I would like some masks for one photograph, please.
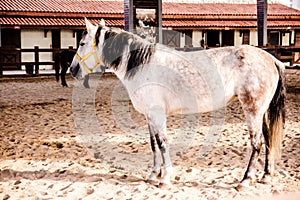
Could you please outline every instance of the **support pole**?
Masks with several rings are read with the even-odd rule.
[[[267,44],[267,4],[267,0],[257,0],[257,24],[258,42],[258,46],[266,46]]]
[[[38,77],[39,73],[39,47],[38,46],[34,46],[34,50],[35,64],[35,75],[37,75]]]
[[[131,32],[132,31],[133,17],[131,13],[133,12],[133,8],[132,7],[133,1],[131,0],[124,0],[124,30],[127,31]]]
[[[157,23],[158,27],[158,43],[162,43],[161,44],[163,43],[162,38],[162,0],[158,0],[158,11],[157,9],[158,15],[157,14],[158,18],[158,25]]]

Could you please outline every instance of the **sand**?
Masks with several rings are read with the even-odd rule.
[[[91,78],[91,89],[84,89],[81,82],[76,81],[68,77],[68,88],[64,88],[50,76],[18,78],[4,78],[0,79],[0,192],[0,199],[211,199],[300,199],[300,79],[300,70],[288,69],[287,74],[288,93],[287,98],[287,116],[283,146],[282,157],[276,164],[276,177],[271,184],[256,183],[247,189],[239,192],[234,189],[241,179],[246,168],[250,155],[250,142],[243,114],[238,101],[227,108],[220,133],[215,136],[216,142],[211,144],[212,149],[207,151],[207,155],[202,154],[207,143],[206,138],[208,134],[212,132],[211,113],[185,116],[169,116],[167,130],[171,143],[171,155],[174,167],[173,186],[168,189],[161,189],[154,185],[150,185],[145,181],[151,170],[152,162],[152,157],[147,127],[144,117],[134,110],[123,87],[114,75],[106,74],[100,78],[96,76]],[[261,178],[263,172],[264,156],[266,151],[262,150],[257,167],[257,180]]]

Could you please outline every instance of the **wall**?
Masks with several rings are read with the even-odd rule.
[[[193,47],[200,47],[200,42],[202,38],[202,31],[193,31],[192,39],[193,45]]]
[[[234,35],[234,44],[235,46],[242,45],[243,39],[243,35],[240,35],[240,30],[235,30]]]
[[[32,49],[35,47],[33,46],[38,46],[40,48],[51,48],[52,40],[52,34],[49,30],[45,36],[44,30],[40,29],[24,29],[22,30],[21,31],[21,48],[23,49],[25,48]],[[34,62],[34,53],[28,52],[23,52],[21,55],[21,62]],[[51,61],[52,59],[52,53],[44,52],[43,52],[39,54],[39,61],[43,62],[44,61]],[[42,66],[41,64],[40,69],[52,69],[52,66]],[[25,69],[25,66],[22,66],[22,69]]]
[[[285,33],[285,35],[282,34],[281,42],[283,46],[289,46],[290,44],[294,44],[295,33],[294,29],[293,31],[292,29],[290,33]],[[202,38],[202,31],[193,31],[193,46],[195,47],[199,47],[200,45],[200,41]],[[256,46],[258,45],[257,32],[254,28],[253,30],[250,30],[250,45]],[[240,30],[235,30],[234,35],[234,44],[235,46],[242,45],[243,40],[243,36],[240,36]],[[179,46],[183,47],[184,45],[184,38],[182,39],[181,37],[181,45]],[[221,43],[222,43],[221,39],[223,38],[221,36],[222,34],[220,30],[220,35],[219,35]]]
[[[21,48],[24,49],[24,48],[33,49],[35,45],[36,46],[40,47],[38,48],[43,48],[48,49],[52,48],[52,33],[51,31],[47,31],[46,35],[43,29],[24,29],[22,30],[21,31]],[[76,37],[77,36],[73,37],[73,30],[61,30],[61,48],[69,48],[69,46],[73,46],[73,48],[77,48],[76,45]],[[41,52],[39,55],[39,61],[44,62],[48,62],[53,60],[52,52]],[[34,62],[34,53],[28,52],[23,52],[21,55],[21,62]],[[53,69],[53,65],[40,65],[40,69]],[[22,66],[23,71],[25,68],[25,66]]]
[[[183,48],[185,45],[185,34],[181,32],[180,33],[180,48]]]
[[[250,45],[257,46],[258,44],[258,40],[257,31],[255,30],[250,30]]]
[[[76,45],[76,35],[75,33],[73,38],[73,30],[61,30],[61,48],[69,48],[69,46],[72,46],[74,49],[77,48]]]
[[[284,33],[286,34],[282,34],[282,46],[289,46],[290,45],[290,41],[291,33]]]

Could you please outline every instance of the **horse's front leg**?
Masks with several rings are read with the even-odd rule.
[[[149,126],[150,134],[152,149],[154,156],[154,162],[153,169],[150,175],[148,180],[151,182],[155,176],[155,179],[161,172],[162,174],[162,179],[160,185],[161,186],[169,185],[171,184],[170,180],[173,170],[171,161],[169,153],[169,145],[166,134],[166,116],[164,110],[159,107],[151,110],[147,117]],[[163,164],[163,171],[160,171],[160,163],[161,163],[159,158],[158,153],[155,146],[156,143],[159,148],[161,153]]]
[[[66,82],[66,77],[65,79],[66,73],[68,68],[67,65],[63,64],[61,72],[61,83],[63,87],[68,87],[67,83]]]
[[[154,184],[158,182],[158,181],[157,177],[161,176],[161,160],[159,156],[159,153],[156,147],[156,140],[154,128],[149,124],[148,126],[150,134],[150,138],[152,153],[153,151],[153,167],[150,176],[148,178],[147,182],[151,184]]]
[[[170,179],[173,172],[172,162],[171,161],[169,151],[169,144],[166,136],[166,132],[164,132],[156,135],[156,140],[158,144],[158,146],[161,152],[163,163],[164,169],[160,186],[167,186],[171,185]]]

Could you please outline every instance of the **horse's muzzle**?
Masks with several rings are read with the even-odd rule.
[[[77,78],[79,70],[80,70],[80,66],[78,63],[74,65],[71,65],[70,70],[72,76],[76,78]]]

